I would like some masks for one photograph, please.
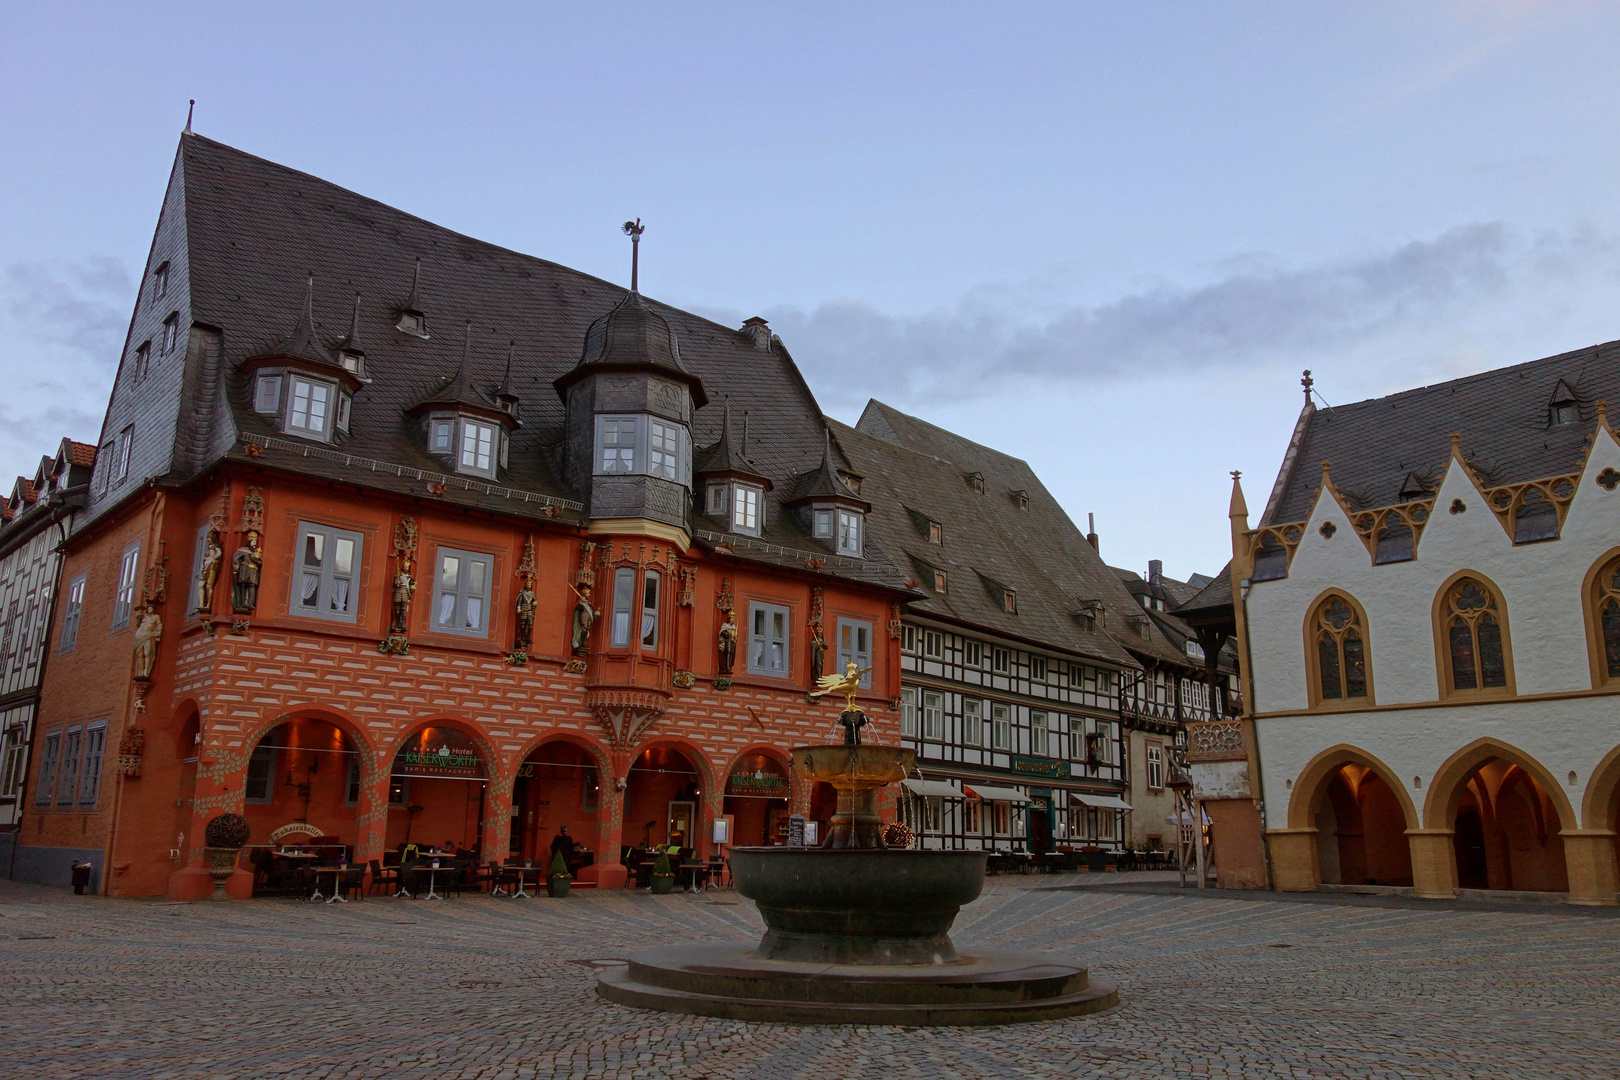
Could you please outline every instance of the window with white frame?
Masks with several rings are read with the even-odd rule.
[[[926,796],[923,801],[923,832],[937,834],[943,832],[943,798],[938,796]]]
[[[674,481],[679,479],[680,447],[680,432],[684,430],[680,426],[652,418],[649,423],[648,452],[648,474]]]
[[[1047,658],[1031,655],[1029,663],[1030,670],[1029,677],[1032,681],[1041,682],[1046,682],[1048,678],[1049,667]]]
[[[969,746],[983,746],[983,702],[976,699],[965,699],[962,704],[962,744]]]
[[[982,836],[982,801],[977,799],[968,799],[962,804],[963,820],[963,830],[966,836]]]
[[[333,388],[330,384],[292,375],[290,404],[285,428],[291,432],[313,438],[325,439],[329,433]]]
[[[657,648],[659,637],[659,620],[661,576],[657,571],[648,570],[644,574],[641,611],[641,644],[644,649]]]
[[[706,514],[723,517],[726,513],[727,506],[728,484],[711,483],[706,488]]]
[[[732,487],[732,528],[736,531],[758,536],[761,527],[762,489],[753,486],[737,484]]]
[[[628,474],[636,471],[636,449],[638,421],[636,417],[604,417],[598,417],[598,472],[609,474]]]
[[[910,623],[902,626],[901,646],[904,653],[916,655],[918,649],[918,628]]]
[[[280,406],[282,377],[278,375],[261,374],[255,379],[254,411],[264,414],[275,414]]]
[[[292,613],[339,621],[355,622],[357,615],[356,581],[362,553],[362,538],[360,533],[300,521],[297,538],[297,564],[291,608]]]
[[[146,341],[137,347],[135,354],[134,374],[137,381],[143,380],[148,374],[150,365],[151,341]]]
[[[1012,823],[1011,804],[999,801],[992,803],[992,813],[994,833],[998,836],[1010,836],[1012,831]]]
[[[55,807],[60,808],[73,807],[77,790],[80,762],[84,739],[84,727],[76,725],[67,729],[64,735],[61,758],[56,787]]]
[[[22,713],[23,720],[5,724],[4,760],[0,765],[0,796],[19,798],[25,781],[28,765],[28,730],[26,713]]]
[[[128,477],[131,463],[133,438],[133,425],[123,428],[118,437],[117,455],[116,460],[115,482],[122,482]]]
[[[88,725],[85,731],[82,762],[77,788],[77,805],[81,808],[94,808],[98,800],[107,731],[107,722],[103,720]]]
[[[816,538],[830,540],[834,539],[835,527],[835,512],[829,508],[817,508],[812,510],[812,535]]]
[[[1011,667],[1011,651],[1003,648],[992,648],[992,668],[995,672],[1008,673]]]
[[[844,671],[848,662],[854,662],[862,672],[860,683],[861,688],[870,688],[872,684],[870,669],[872,665],[872,627],[870,623],[839,618],[837,622],[838,663],[836,671]]]
[[[87,575],[81,572],[70,583],[67,590],[59,651],[64,653],[72,651],[76,645],[82,614]]]
[[[629,567],[621,567],[615,570],[611,619],[610,644],[614,647],[628,647],[629,643],[633,601],[635,570]]]
[[[41,807],[49,807],[53,801],[60,761],[62,742],[62,735],[59,730],[45,734],[41,754],[41,767],[38,784],[35,794],[35,805]]]
[[[859,558],[862,553],[863,516],[857,512],[840,509],[838,515],[837,551],[841,554]]]
[[[244,802],[251,804],[268,804],[273,801],[275,773],[275,748],[271,741],[272,736],[268,736],[256,747],[249,758],[244,785]]]
[[[788,676],[789,640],[788,636],[789,612],[788,607],[760,602],[750,602],[750,635],[748,645],[748,671],[753,674],[780,677]]]
[[[994,750],[1011,750],[1011,720],[1010,707],[1002,703],[991,703],[991,745]]]
[[[169,315],[163,322],[162,349],[165,354],[172,351],[177,340],[178,312]]]
[[[943,704],[943,694],[933,691],[923,691],[923,738],[928,740],[942,741],[944,737]]]
[[[166,260],[153,271],[153,300],[165,298],[168,286],[170,264]]]
[[[1159,744],[1149,743],[1146,748],[1146,771],[1148,787],[1152,789],[1162,789],[1164,785],[1163,780],[1163,749]]]
[[[454,438],[455,426],[453,419],[435,418],[430,421],[429,428],[429,443],[430,451],[436,453],[450,453],[454,445]]]
[[[110,628],[115,631],[125,628],[130,624],[132,611],[136,576],[141,546],[138,540],[125,547],[121,559]]]
[[[983,643],[976,640],[966,640],[963,644],[963,662],[966,667],[983,668]]]
[[[935,658],[943,658],[944,652],[944,640],[943,635],[940,631],[925,630],[923,634],[923,652],[926,657]]]
[[[1086,760],[1084,720],[1077,716],[1072,719],[1069,730],[1069,758],[1073,761],[1082,761]]]
[[[347,393],[339,391],[337,397],[336,418],[336,427],[338,431],[348,433],[350,424],[352,399]]]
[[[901,691],[901,736],[915,737],[917,733],[917,710],[916,689],[912,687],[903,687]]]
[[[437,552],[434,594],[433,624],[434,630],[484,638],[488,633],[489,591],[493,576],[493,555],[440,547]]]
[[[1049,756],[1049,739],[1048,718],[1046,713],[1042,711],[1032,711],[1030,715],[1030,753],[1034,756]]]
[[[494,456],[497,434],[495,425],[463,418],[461,422],[461,446],[458,458],[458,471],[474,473],[487,476],[494,476],[495,462]]]

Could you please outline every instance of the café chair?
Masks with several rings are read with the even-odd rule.
[[[374,892],[385,890],[397,891],[399,884],[399,867],[384,868],[378,860],[372,859],[369,863],[371,878],[369,889]]]

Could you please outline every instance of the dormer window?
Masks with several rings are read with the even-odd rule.
[[[425,339],[429,337],[426,327],[425,317],[422,312],[413,310],[402,310],[395,328],[402,332]]]
[[[166,260],[153,271],[153,299],[162,299],[167,293],[169,277],[169,264]]]
[[[605,474],[632,473],[636,471],[637,417],[617,418],[602,417],[600,423],[598,444],[600,448],[598,471]]]
[[[458,471],[492,476],[494,472],[494,456],[496,441],[495,425],[464,419],[460,422],[462,430],[460,453],[458,459]]]
[[[1010,491],[1010,496],[1015,504],[1021,509],[1027,509],[1029,501],[1028,491],[1024,489],[1014,489]]]
[[[940,522],[930,521],[928,524],[928,542],[937,545],[942,543],[942,534]]]
[[[737,484],[732,487],[732,529],[752,535],[758,535],[761,527],[762,491],[758,488],[748,485]]]
[[[835,511],[830,509],[816,509],[812,512],[813,524],[813,536],[819,539],[832,540],[834,536],[834,527]]]
[[[329,427],[335,390],[331,384],[294,376],[291,379],[291,397],[286,426],[287,430],[310,438],[326,439],[329,435]]]
[[[964,479],[970,489],[977,493],[983,493],[984,489],[984,477],[982,473],[977,471],[973,471],[965,474]]]
[[[339,363],[342,368],[359,378],[365,379],[365,354],[359,350],[343,349],[339,351]]]
[[[1003,590],[1002,601],[1002,607],[1004,612],[1010,614],[1016,614],[1017,610],[1016,591],[1009,588]]]
[[[936,593],[943,595],[947,593],[947,573],[944,569],[936,568],[932,568],[933,578],[933,588]]]
[[[274,414],[279,410],[280,404],[282,379],[280,375],[270,375],[260,374],[255,382],[254,410],[259,413]]]
[[[1549,403],[1549,423],[1553,426],[1573,424],[1579,422],[1580,418],[1579,404],[1571,396],[1555,395],[1555,399]],[[1558,390],[1567,392],[1564,386],[1561,382]]]
[[[453,449],[455,424],[453,420],[445,419],[434,419],[430,425],[430,451],[436,453],[450,453]]]
[[[859,558],[862,553],[863,515],[850,510],[840,509],[837,512],[837,549],[840,554]]]

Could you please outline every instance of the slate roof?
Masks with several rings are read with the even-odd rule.
[[[1296,456],[1281,476],[1260,525],[1304,521],[1319,490],[1322,460],[1330,460],[1332,481],[1355,509],[1393,505],[1406,500],[1400,493],[1412,473],[1432,491],[1449,458],[1451,432],[1461,433],[1460,450],[1488,487],[1572,473],[1584,462],[1585,439],[1595,431],[1597,401],[1605,400],[1620,408],[1620,342],[1613,341],[1537,360],[1352,404],[1310,409],[1302,419],[1304,428]],[[1550,424],[1550,406],[1561,379],[1574,394],[1580,419],[1568,424]]]
[[[255,443],[254,463],[419,497],[441,483],[445,502],[520,516],[562,512],[564,520],[579,521],[585,493],[569,490],[560,479],[564,410],[552,384],[590,356],[587,330],[630,296],[625,288],[572,269],[464,236],[338,186],[194,134],[185,134],[178,159],[184,202],[191,320],[221,331],[229,415],[219,422],[239,435],[231,450],[193,462],[166,482],[180,483],[222,459],[248,460],[243,441]],[[641,296],[632,302],[651,324],[664,324],[680,344],[669,348],[672,363],[749,411],[758,434],[748,450],[756,466],[778,486],[818,465],[826,448],[824,417],[791,357],[776,339],[762,350],[748,334]],[[281,434],[273,419],[252,411],[249,383],[235,371],[244,359],[281,345],[303,324],[307,278],[313,272],[307,346],[326,355],[350,332],[366,343],[366,383],[355,393],[350,430],[325,446]],[[428,450],[409,408],[443,389],[458,371],[478,396],[498,381],[512,352],[511,391],[521,398],[523,425],[511,435],[510,467],[492,484],[448,474]],[[869,545],[865,561],[833,559],[826,544],[810,539],[774,493],[767,495],[766,536],[737,546],[737,556],[802,566],[808,558],[825,559],[827,572],[905,591],[904,574],[885,560],[881,545]],[[694,446],[716,442],[723,422],[720,406],[698,408],[692,423]],[[427,338],[397,330],[400,313],[408,308],[425,314]],[[713,531],[715,523],[694,516],[694,528]],[[207,409],[201,398],[184,409]]]
[[[1211,581],[1194,595],[1172,609],[1171,613],[1183,618],[1215,618],[1224,614],[1229,619],[1232,615],[1232,596],[1230,576],[1230,561]]]
[[[1187,665],[1189,659],[1155,628],[1141,638],[1133,628],[1142,612],[1027,463],[874,401],[869,402],[856,429],[833,423],[835,441],[863,477],[860,495],[872,502],[867,535],[879,538],[890,551],[909,555],[927,598],[911,604],[913,610],[1073,654],[1135,669],[1143,655]],[[1098,629],[1087,629],[1076,613],[1086,600],[1102,600],[1107,614]],[[947,570],[947,592],[934,591],[929,567]],[[1009,614],[1001,604],[1001,587],[1015,590],[1017,612]],[[941,523],[941,544],[929,543],[927,522]],[[964,478],[969,473],[983,474],[984,492],[976,492]],[[1021,509],[1011,492],[1026,491],[1028,503]]]

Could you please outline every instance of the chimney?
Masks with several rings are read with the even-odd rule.
[[[1149,582],[1156,586],[1161,584],[1162,574],[1162,560],[1150,560],[1149,565]]]
[[[754,347],[762,351],[769,351],[772,336],[765,318],[754,316],[745,321],[741,329],[742,333],[750,339]]]
[[[1088,531],[1086,535],[1086,539],[1088,543],[1094,550],[1100,553],[1098,536],[1095,530],[1094,513],[1088,513]]]

